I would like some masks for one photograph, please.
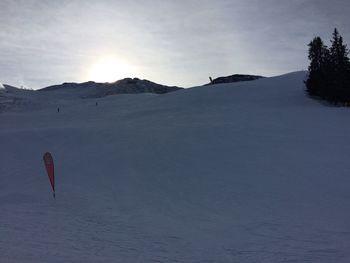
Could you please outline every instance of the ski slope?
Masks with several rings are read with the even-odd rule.
[[[82,99],[66,94],[31,92],[4,93],[8,100],[20,101],[6,107],[0,115],[0,262],[238,262],[242,263],[301,262],[350,262],[350,165],[349,161],[350,143],[349,109],[324,105],[305,96],[303,84],[306,72],[296,72],[280,76],[253,81],[192,88],[165,94],[114,95],[98,99]],[[56,200],[53,200],[51,190],[42,159],[45,151],[51,151],[55,162],[56,176]]]

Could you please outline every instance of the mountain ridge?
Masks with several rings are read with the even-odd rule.
[[[173,86],[168,86],[156,83],[148,80],[136,78],[125,78],[112,83],[103,83],[91,81],[79,83],[71,82],[66,82],[62,84],[54,85],[37,90],[42,92],[55,91],[61,91],[70,89],[74,90],[87,91],[90,93],[86,97],[102,97],[110,95],[119,94],[126,94],[149,93],[162,94],[179,90],[184,88]]]

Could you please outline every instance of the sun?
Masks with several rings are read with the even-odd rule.
[[[88,75],[88,79],[97,82],[114,82],[120,79],[128,77],[131,77],[132,71],[131,66],[126,62],[112,57],[108,57],[106,58],[102,58],[97,61],[94,63],[92,65],[89,69]]]

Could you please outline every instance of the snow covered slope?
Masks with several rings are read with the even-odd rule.
[[[349,109],[325,106],[306,97],[303,86],[304,71],[248,82],[215,85],[182,90],[162,95],[148,94],[110,96],[99,99],[66,99],[58,97],[45,104],[45,97],[33,101],[26,109],[5,111],[0,114],[0,262],[256,262],[350,262],[350,179],[349,172],[350,132]],[[56,201],[52,197],[48,180],[41,156],[49,150],[55,159],[57,184]]]

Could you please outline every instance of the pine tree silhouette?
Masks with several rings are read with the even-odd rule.
[[[329,50],[320,37],[315,37],[309,44],[309,50],[308,57],[310,61],[308,78],[305,82],[307,91],[310,96],[328,100],[330,102],[336,104],[340,103],[345,104],[350,104],[350,62],[348,56],[349,52],[347,47],[337,29],[335,29],[332,35],[331,46]]]
[[[311,62],[308,69],[309,71],[309,76],[306,82],[307,92],[312,96],[318,96],[324,98],[327,80],[327,74],[329,62],[329,52],[327,48],[320,37],[315,37],[309,44],[309,53],[308,57]]]
[[[330,76],[332,80],[331,84],[332,90],[329,95],[329,100],[337,102],[346,102],[350,101],[349,92],[350,87],[349,84],[348,77],[350,66],[348,55],[348,50],[346,46],[343,42],[343,38],[340,35],[337,29],[334,29],[331,42],[333,44],[330,48],[330,55],[331,61],[330,59],[331,67]]]

